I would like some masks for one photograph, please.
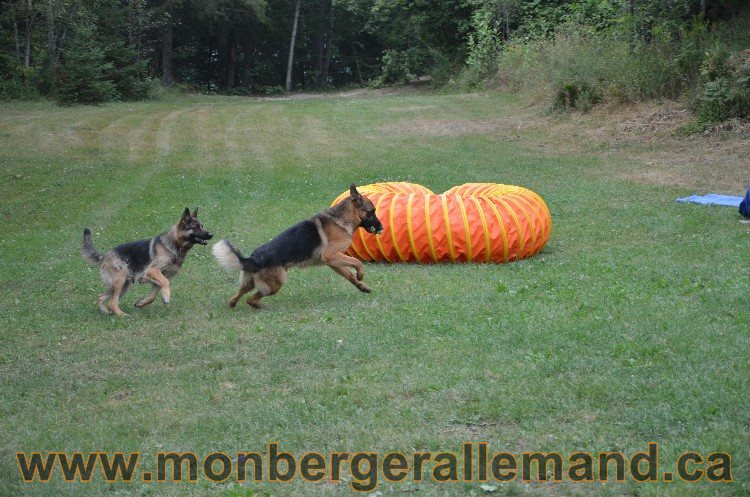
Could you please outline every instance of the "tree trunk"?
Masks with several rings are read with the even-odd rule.
[[[63,49],[67,35],[68,26],[66,25],[63,29],[63,31],[60,37],[59,43],[57,45],[56,55],[54,63],[55,66],[57,66],[59,62],[60,54]]]
[[[164,86],[172,86],[174,82],[172,63],[171,57],[172,53],[173,23],[170,15],[165,25],[162,42],[162,59],[163,81]]]
[[[30,65],[31,38],[31,31],[33,24],[33,19],[26,23],[25,43],[24,56],[24,66],[28,68]]]
[[[333,8],[333,4],[332,0],[329,3],[328,22],[328,26],[325,45],[325,52],[323,60],[323,63],[320,80],[323,87],[327,86],[328,82],[329,69],[332,52],[333,22],[334,23]]]
[[[54,0],[48,0],[47,17],[47,40],[48,62],[51,67],[55,67],[57,59],[57,43],[55,29],[55,11]]]
[[[27,0],[26,4],[27,8],[27,17],[25,25],[25,38],[24,61],[24,65],[26,68],[30,67],[30,58],[31,46],[32,30],[36,15],[36,13],[33,9],[32,0]]]
[[[635,13],[635,0],[629,0],[629,7],[630,21],[632,25],[633,32],[630,38],[630,52],[633,52],[635,49],[637,34],[638,31],[636,26]]]
[[[364,84],[362,78],[360,66],[359,61],[356,50],[352,44],[352,49],[355,61],[355,66],[358,80],[360,87],[364,87]]]
[[[507,1],[503,3],[503,20],[502,37],[503,41],[507,42],[509,38],[510,33],[509,26],[509,10]]]
[[[127,21],[127,27],[126,27],[128,44],[131,48],[134,44],[133,28],[134,18],[134,4],[133,0],[128,0]]]
[[[249,36],[246,35],[244,40],[242,44],[242,55],[243,53],[240,75],[240,79],[239,84],[244,87],[250,86],[250,79],[249,75],[251,66],[252,50],[251,40]]]
[[[15,57],[17,63],[20,59],[20,45],[18,25],[16,20],[15,18],[12,19],[13,31],[14,41],[15,53]]]
[[[237,57],[236,42],[234,36],[231,36],[229,40],[227,67],[226,72],[225,89],[231,89],[235,86],[235,82],[237,61]]]
[[[323,39],[319,33],[313,33],[311,36],[311,43],[313,47],[316,54],[315,68],[316,76],[316,88],[320,89],[322,85],[322,74],[323,62],[325,51],[324,43]]]
[[[294,53],[298,23],[301,0],[295,0],[295,5],[289,52],[285,84],[285,89],[287,93],[291,91],[292,83],[292,69]]]

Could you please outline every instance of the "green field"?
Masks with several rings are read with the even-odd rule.
[[[521,107],[514,97],[498,94],[385,93],[348,98],[272,99],[184,96],[148,103],[117,103],[99,107],[60,108],[48,103],[13,103],[0,105],[0,334],[0,495],[349,495],[351,482],[242,485],[205,481],[167,485],[151,483],[63,483],[58,470],[49,483],[22,484],[15,460],[16,451],[141,451],[141,470],[154,470],[156,451],[260,451],[272,440],[298,456],[307,451],[458,451],[463,441],[489,441],[491,451],[638,452],[651,441],[660,443],[660,472],[674,470],[674,460],[685,451],[732,453],[732,483],[493,483],[496,495],[747,495],[750,491],[750,272],[747,228],[738,224],[736,209],[674,204],[674,197],[694,192],[684,188],[628,180],[638,162],[538,148],[529,132],[505,133],[503,126]],[[133,302],[149,289],[137,285],[120,301],[127,318],[100,315],[94,301],[102,287],[97,270],[85,264],[79,254],[81,230],[88,225],[100,251],[122,242],[154,236],[175,222],[184,206],[199,206],[205,227],[248,251],[293,223],[320,210],[350,185],[385,180],[416,181],[438,192],[468,181],[511,182],[536,190],[546,201],[553,216],[553,236],[536,258],[503,265],[366,265],[365,281],[374,291],[363,295],[327,267],[291,272],[288,285],[259,312],[243,304],[231,310],[226,303],[236,288],[237,275],[220,271],[207,247],[196,246],[172,286],[172,302],[135,310]],[[382,495],[483,495],[478,483],[389,484],[379,479]]]

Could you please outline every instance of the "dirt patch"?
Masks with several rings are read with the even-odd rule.
[[[665,102],[660,104],[641,104],[624,108],[615,114],[616,127],[608,126],[606,115],[595,117],[605,123],[599,130],[605,134],[594,140],[606,156],[626,160],[631,166],[617,175],[634,181],[665,186],[677,186],[699,193],[742,194],[750,179],[750,124],[733,121],[710,127],[705,133],[686,136],[682,130],[696,118],[683,104],[676,102]]]
[[[593,175],[605,177],[615,177],[643,183],[679,187],[698,193],[742,194],[750,182],[750,123],[732,121],[709,128],[705,133],[686,136],[681,130],[695,118],[686,106],[678,102],[647,103],[624,106],[600,106],[587,114],[574,113],[548,115],[538,106],[503,108],[504,117],[487,119],[414,119],[390,123],[380,127],[378,131],[399,136],[458,137],[468,135],[491,135],[501,140],[512,141],[531,150],[553,155],[599,157],[607,161],[602,167],[592,170]]]
[[[624,178],[657,185],[683,187],[699,194],[716,193],[742,195],[750,182],[750,139],[734,139],[724,140],[713,137],[697,137],[667,141],[663,148],[644,152],[639,158],[639,164],[619,176]]]
[[[735,136],[741,138],[750,138],[750,122],[743,122],[737,119],[733,119],[723,123],[709,125],[703,134],[707,136],[730,137]]]
[[[533,142],[534,148],[540,148],[549,153],[595,156],[613,161],[607,167],[594,171],[600,176],[613,176],[647,184],[681,187],[697,193],[743,194],[750,180],[750,124],[733,121],[709,128],[705,134],[684,135],[682,129],[696,118],[683,103],[666,101],[661,103],[646,103],[627,106],[600,106],[588,114],[575,114],[539,117],[540,109],[530,108],[514,114],[514,118],[521,121],[514,125],[522,142]]]
[[[337,98],[360,98],[365,97],[394,96],[405,92],[404,90],[387,88],[379,89],[362,88],[354,90],[341,91],[326,93],[293,93],[288,95],[263,97],[256,97],[257,100],[271,100],[275,101],[298,100],[324,99]]]
[[[435,109],[436,106],[432,105],[415,105],[413,106],[390,107],[386,110],[389,112],[402,113],[417,112]]]
[[[673,132],[679,128],[689,123],[694,118],[689,110],[675,105],[668,105],[662,108],[651,108],[639,109],[627,120],[617,124],[617,129],[622,133],[642,133],[665,132]]]

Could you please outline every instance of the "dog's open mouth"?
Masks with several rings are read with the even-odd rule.
[[[214,236],[210,233],[206,233],[204,234],[199,235],[193,234],[191,234],[190,239],[193,243],[195,243],[206,246],[208,241]]]

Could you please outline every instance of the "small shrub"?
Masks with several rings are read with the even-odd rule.
[[[703,86],[703,91],[700,98],[700,105],[698,114],[700,121],[708,123],[716,123],[723,122],[731,116],[730,110],[732,98],[731,87],[727,78],[721,78],[706,82]]]
[[[468,66],[463,68],[463,70],[457,72],[455,76],[448,79],[445,84],[449,89],[461,91],[473,91],[481,88],[486,82],[489,75],[485,69],[479,66]]]
[[[267,95],[281,95],[285,93],[285,91],[283,87],[279,85],[269,85],[271,86],[267,86],[261,87],[261,92]]]
[[[429,72],[432,79],[432,83],[436,85],[441,85],[450,84],[454,76],[458,74],[460,76],[464,70],[464,64],[462,60],[449,57],[442,53],[435,50],[431,50],[434,61],[433,65]]]
[[[258,93],[250,86],[237,86],[227,90],[226,93],[231,96],[250,96]]]
[[[382,58],[382,71],[380,76],[374,81],[374,85],[377,87],[390,83],[405,83],[414,78],[415,76],[411,71],[407,62],[406,52],[402,52],[394,50],[386,50]]]
[[[584,112],[588,112],[597,103],[601,100],[600,95],[586,83],[576,82],[569,82],[562,85],[555,93],[552,107],[556,110],[571,110],[575,109]]]
[[[141,95],[139,98],[151,100],[158,100],[163,98],[166,94],[166,90],[160,79],[154,78],[147,78],[137,82],[137,95]]]
[[[12,99],[29,100],[41,97],[38,91],[38,70],[35,68],[27,68],[9,63],[4,74],[0,79],[0,100],[8,100]]]
[[[179,82],[181,83],[176,83],[171,86],[167,88],[162,86],[162,88],[165,93],[188,94],[193,93],[197,93],[201,92],[204,88],[197,84],[189,82]]]
[[[724,46],[718,45],[707,53],[701,68],[701,74],[704,80],[698,102],[698,117],[702,123],[719,123],[731,118],[737,118],[746,119],[750,118],[750,49],[733,55]]]

